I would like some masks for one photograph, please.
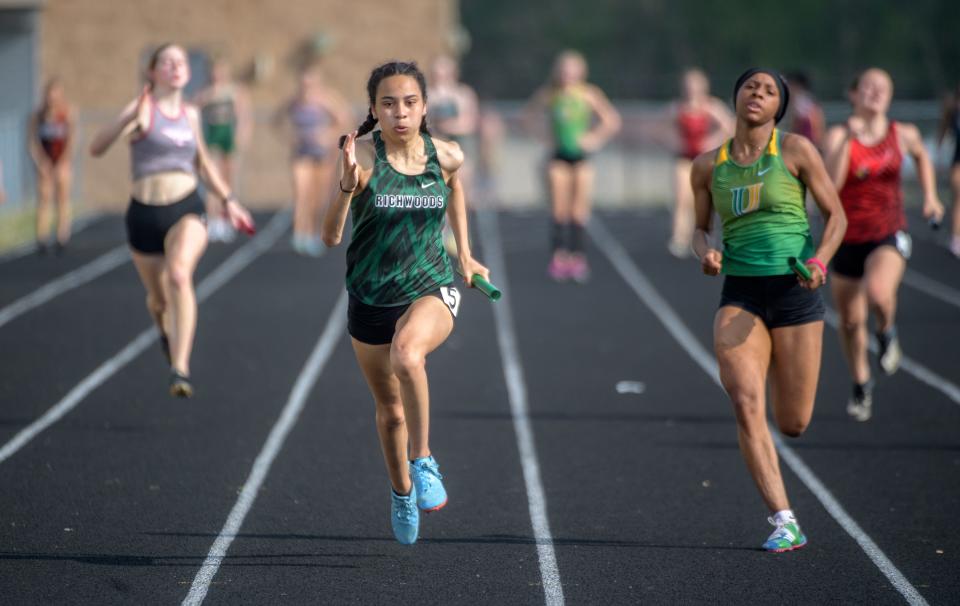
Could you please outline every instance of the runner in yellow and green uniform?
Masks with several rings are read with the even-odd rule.
[[[722,272],[729,276],[793,276],[788,261],[789,256],[808,260],[813,254],[813,244],[806,212],[803,203],[806,186],[788,170],[781,155],[784,133],[775,128],[761,156],[750,165],[741,166],[732,159],[730,150],[733,140],[726,141],[717,152],[712,177],[711,192],[716,210],[722,222],[724,247]]]
[[[605,142],[619,130],[621,122],[619,114],[599,88],[586,82],[587,66],[582,55],[574,51],[564,51],[556,60],[551,83],[538,91],[525,112],[530,117],[536,114],[547,114],[553,141],[553,150],[548,166],[553,224],[551,237],[552,255],[547,274],[556,281],[572,280],[582,284],[589,279],[589,267],[586,257],[585,227],[590,217],[593,180],[593,169],[588,159],[589,154],[599,150]]]
[[[722,384],[733,404],[741,453],[771,515],[767,520],[776,527],[762,547],[771,552],[785,552],[803,547],[807,541],[789,505],[766,415],[767,378],[769,373],[772,413],[782,434],[798,438],[809,424],[812,415],[821,359],[824,305],[818,289],[826,281],[826,266],[839,246],[847,225],[840,201],[815,146],[803,136],[780,132],[774,127],[785,113],[790,94],[785,81],[776,71],[753,68],[741,75],[734,88],[736,123],[735,136],[720,147],[697,156],[690,177],[695,199],[696,221],[693,248],[706,275],[726,274],[719,308],[714,319],[714,345]],[[804,205],[805,190],[809,188],[826,222],[820,246],[813,245]],[[722,220],[723,251],[713,247],[708,240],[714,209]],[[810,272],[809,280],[792,274],[788,260],[796,256]]]
[[[564,89],[560,89],[554,92],[549,108],[552,131],[555,143],[555,150],[553,159],[573,164],[586,160],[587,153],[581,145],[581,140],[591,127],[593,111],[589,101],[587,89],[581,83]]]

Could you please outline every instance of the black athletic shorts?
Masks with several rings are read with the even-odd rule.
[[[132,198],[125,217],[129,244],[136,251],[147,254],[163,254],[166,234],[184,216],[192,214],[197,216],[206,224],[205,203],[196,189],[180,201],[164,205],[147,205]]]
[[[567,152],[560,150],[556,150],[552,157],[552,160],[561,161],[571,165],[575,165],[585,161],[588,159],[588,154],[584,152]]]
[[[912,240],[907,232],[899,231],[879,240],[853,244],[841,244],[831,263],[833,271],[840,275],[851,278],[858,279],[863,277],[866,258],[876,249],[882,246],[892,246],[906,261],[910,258],[912,247]]]
[[[804,324],[824,319],[825,305],[819,290],[807,290],[800,285],[796,276],[791,274],[774,276],[726,276],[724,283],[719,307],[730,306],[739,307],[759,317],[769,329]]]
[[[361,342],[372,345],[388,344],[392,342],[396,328],[396,323],[407,310],[412,303],[393,306],[377,306],[364,303],[350,293],[348,307],[348,332],[352,337]],[[452,286],[443,286],[422,296],[433,296],[439,298],[447,307],[454,319],[457,315],[461,300],[461,295],[457,288]]]

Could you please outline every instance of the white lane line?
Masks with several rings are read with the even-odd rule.
[[[31,241],[12,248],[0,254],[0,263],[10,261],[27,255],[37,250],[37,246],[35,241]],[[95,213],[79,219],[75,222],[72,228],[72,234],[74,235],[82,231],[88,227],[98,222],[107,215],[103,213]]]
[[[17,317],[43,304],[68,291],[89,282],[130,260],[129,248],[124,244],[113,249],[84,265],[47,283],[39,288],[15,301],[0,310],[0,328]]]
[[[92,392],[158,339],[157,329],[152,326],[143,331],[119,352],[110,358],[68,392],[62,399],[39,418],[19,432],[0,449],[0,463],[4,462],[34,438],[73,409]],[[202,281],[197,289],[197,302],[201,302],[272,246],[282,235],[289,225],[290,219],[289,213],[277,213],[267,226],[251,241],[235,252]]]
[[[346,324],[347,296],[345,290],[339,298],[317,343],[305,364],[292,389],[289,398],[256,459],[241,492],[224,525],[196,576],[188,594],[182,602],[183,606],[194,606],[202,603],[216,574],[231,544],[239,532],[247,515],[253,506],[259,491],[288,435],[296,424],[309,394],[342,335]]]
[[[499,231],[496,211],[481,211],[476,214],[484,254],[493,278],[505,293],[503,299],[493,304],[493,308],[499,347],[508,391],[512,416],[527,494],[529,512],[537,548],[542,583],[547,606],[559,606],[565,603],[547,512],[547,502],[541,478],[529,413],[527,393],[512,315],[510,311],[510,291]]]
[[[960,307],[960,291],[957,290],[912,269],[908,269],[904,275],[903,282],[909,286],[941,301],[956,307]]]
[[[960,387],[907,356],[902,355],[900,368],[918,380],[939,391],[948,397],[956,404],[960,405]],[[834,330],[838,329],[839,318],[835,310],[827,308],[825,320]],[[869,350],[876,354],[878,350],[878,345],[875,337],[871,335],[869,342]]]
[[[588,227],[594,245],[604,253],[624,280],[703,370],[722,388],[715,359],[700,343],[640,270],[622,246],[595,216]],[[771,427],[771,434],[783,460],[817,498],[832,517],[855,541],[890,582],[912,606],[926,606],[927,602],[869,536],[846,511],[813,472],[792,449],[784,443],[775,428]]]

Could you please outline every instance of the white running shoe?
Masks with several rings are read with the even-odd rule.
[[[902,352],[896,332],[892,330],[885,334],[881,333],[877,333],[878,347],[878,355],[880,365],[886,375],[893,375],[899,368],[902,357]]]
[[[847,406],[847,412],[850,417],[859,422],[867,422],[872,416],[872,393],[873,385],[871,380],[864,388],[854,385],[853,392]]]
[[[782,553],[792,551],[804,547],[807,543],[807,539],[801,530],[796,520],[788,521],[777,521],[773,517],[769,517],[768,522],[776,527],[775,531],[769,536],[766,542],[762,545],[762,549],[769,552],[778,553]]]

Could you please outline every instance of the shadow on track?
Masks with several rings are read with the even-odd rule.
[[[671,545],[638,541],[587,539],[568,539],[555,537],[551,543],[556,546],[640,548],[644,549],[693,550],[764,551],[755,547],[728,545],[710,545],[706,544],[692,545],[675,544]],[[360,543],[379,542],[391,545],[395,545],[395,540],[385,535],[383,537],[309,534],[296,533],[284,534],[240,533],[234,537],[240,539],[305,540],[332,542],[356,542]],[[454,545],[459,544],[471,544],[536,545],[537,541],[534,537],[505,534],[490,534],[477,537],[445,538],[425,538],[418,540],[418,544]],[[155,536],[190,537],[216,537],[214,533],[202,533],[152,532],[147,534]],[[385,555],[375,554],[363,557],[388,557]],[[248,557],[265,557],[257,555]]]
[[[625,422],[675,424],[735,424],[732,415],[688,415],[684,416],[635,413],[590,414],[586,413],[549,412],[529,413],[530,418],[537,421],[592,421]],[[431,416],[439,418],[503,421],[511,419],[511,415],[507,413],[491,412],[460,412],[434,411]]]

